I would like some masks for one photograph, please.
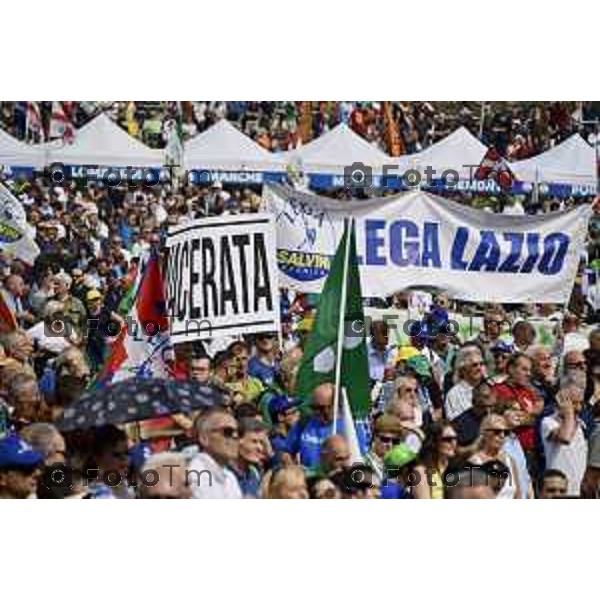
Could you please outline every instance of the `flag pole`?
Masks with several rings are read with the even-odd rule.
[[[343,350],[344,335],[345,315],[346,310],[349,262],[351,235],[353,219],[345,219],[344,226],[346,237],[346,243],[344,251],[344,263],[341,295],[340,302],[340,309],[338,325],[338,333],[336,357],[335,386],[334,395],[333,418],[333,434],[337,434],[337,424],[338,418],[341,387],[341,373]]]
[[[481,141],[483,137],[484,122],[485,114],[485,101],[482,101],[481,104],[480,116],[479,135],[479,140]]]

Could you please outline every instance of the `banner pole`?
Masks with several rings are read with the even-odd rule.
[[[338,323],[338,334],[336,356],[335,387],[334,393],[333,422],[333,435],[337,434],[337,426],[341,387],[341,373],[343,350],[345,317],[347,298],[347,284],[349,265],[351,235],[353,219],[345,219],[344,227],[346,234],[346,243],[344,251],[344,262],[342,286],[340,302],[340,311]]]
[[[485,101],[482,101],[481,104],[480,116],[479,135],[479,139],[481,142],[483,135],[484,122],[485,110]]]

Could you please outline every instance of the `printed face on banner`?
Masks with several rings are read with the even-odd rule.
[[[172,321],[172,336],[175,343],[198,339],[207,339],[221,335],[233,335],[279,330],[279,306],[274,217],[268,214],[255,214],[206,218],[171,229],[166,243],[169,252],[167,272],[168,290],[168,313]]]

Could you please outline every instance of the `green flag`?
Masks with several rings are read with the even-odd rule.
[[[313,329],[305,345],[303,358],[297,376],[296,391],[298,398],[308,401],[313,390],[319,385],[326,382],[335,383],[336,360],[344,275],[344,268],[348,231],[347,222],[319,299]],[[370,408],[368,363],[359,272],[356,253],[356,245],[354,224],[351,225],[346,286],[346,307],[344,319],[344,335],[341,371],[341,386],[346,388],[353,417],[365,417]]]

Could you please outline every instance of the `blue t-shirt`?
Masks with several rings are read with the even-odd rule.
[[[287,452],[292,455],[299,454],[301,464],[305,467],[311,469],[317,468],[320,462],[320,451],[322,443],[333,434],[333,423],[325,424],[314,416],[304,422],[300,421],[290,429],[286,442]],[[368,423],[362,420],[355,420],[355,425],[360,451],[363,455],[367,453],[370,439]],[[343,419],[339,418],[337,428],[338,433],[343,432]]]
[[[248,367],[248,373],[249,375],[258,379],[267,387],[271,387],[273,385],[277,372],[276,366],[263,363],[258,357],[254,356],[249,360]]]

